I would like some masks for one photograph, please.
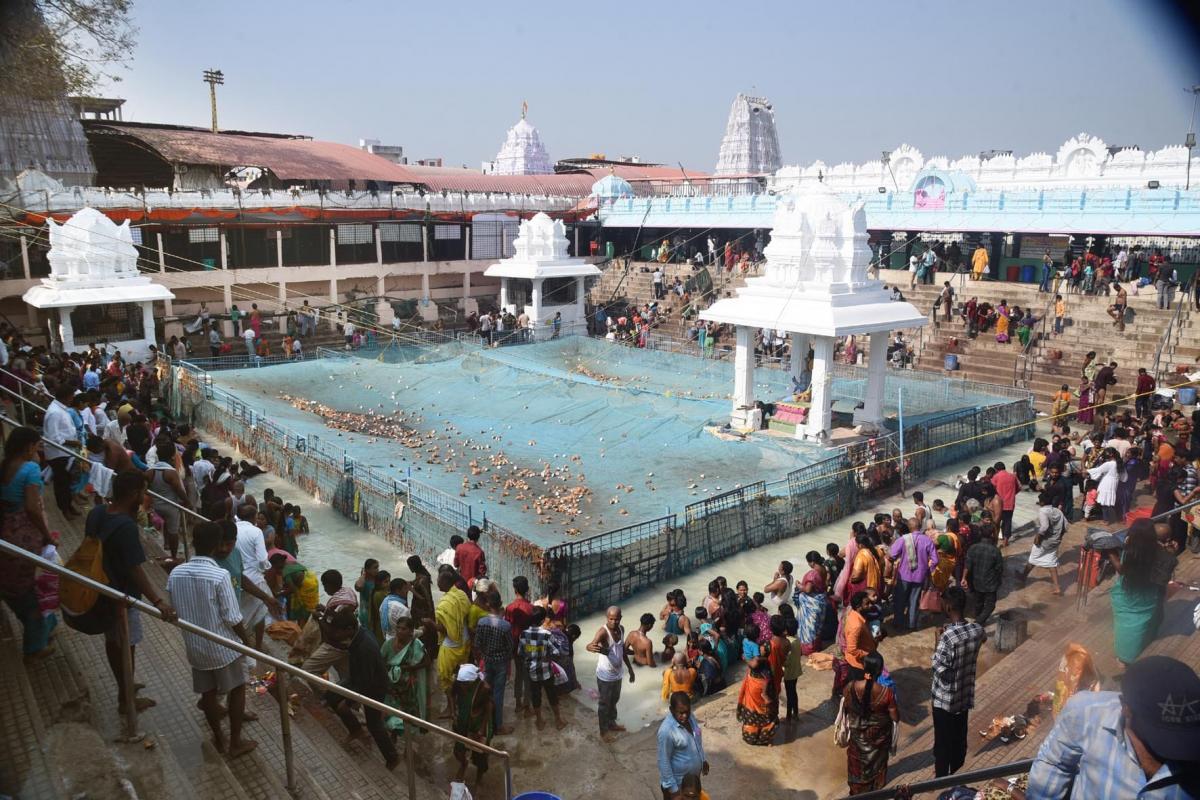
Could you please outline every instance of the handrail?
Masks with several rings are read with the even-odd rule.
[[[502,759],[505,770],[505,799],[512,800],[513,793],[510,754],[375,700],[308,672],[285,661],[234,640],[221,636],[182,619],[166,620],[158,608],[20,548],[4,540],[0,540],[0,553],[30,561],[37,567],[78,583],[109,599],[122,603],[122,609],[135,609],[142,613],[271,666],[279,673],[288,673],[308,683],[384,714],[399,717],[405,722],[406,735],[410,724],[450,739],[470,749]],[[280,702],[281,719],[288,719],[288,696],[282,689],[276,699]],[[415,800],[415,777],[410,756],[408,766],[408,775],[410,800]],[[410,755],[412,749],[405,747]],[[290,762],[290,749],[287,755]]]
[[[1041,329],[1036,336],[1031,336],[1029,340],[1023,347],[1014,362],[1014,370],[1013,385],[1019,388],[1027,388],[1032,368],[1031,352],[1036,348],[1040,351],[1046,340],[1046,328],[1055,302],[1053,290],[1049,299],[1043,309],[1043,313],[1040,320],[1041,324]],[[1020,365],[1020,375],[1018,378],[1018,365]]]
[[[841,800],[891,800],[903,797],[911,797],[920,793],[955,787],[975,781],[1020,774],[1028,772],[1033,766],[1035,759],[1026,759],[1018,761],[940,777],[912,784],[901,784],[891,787],[846,797]]]
[[[1171,319],[1160,337],[1151,373],[1158,385],[1162,383],[1162,360],[1167,349],[1171,347],[1171,338],[1177,335],[1183,310],[1188,301],[1188,292],[1184,291],[1180,293],[1179,300]]]

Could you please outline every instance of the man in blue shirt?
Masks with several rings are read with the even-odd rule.
[[[660,776],[660,785],[664,800],[672,800],[679,791],[683,777],[689,774],[708,775],[709,765],[705,758],[700,727],[692,715],[690,697],[684,692],[676,692],[671,695],[669,703],[670,713],[661,723],[657,736],[657,759]]]
[[[1037,755],[1029,776],[1026,800],[1054,800],[1102,798],[1177,800],[1200,797],[1200,678],[1188,665],[1166,656],[1148,656],[1129,666],[1123,679],[1121,692],[1079,692],[1068,701]]]

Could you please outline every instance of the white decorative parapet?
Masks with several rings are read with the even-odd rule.
[[[845,163],[831,165],[819,160],[806,166],[794,165],[785,166],[776,172],[771,185],[778,191],[821,179],[840,191],[877,192],[880,186],[892,191],[906,191],[919,172],[930,169],[963,173],[971,178],[980,190],[1015,189],[1045,190],[1067,188],[1145,188],[1150,181],[1158,181],[1163,187],[1184,188],[1187,181],[1188,150],[1182,145],[1173,145],[1149,152],[1133,147],[1111,148],[1099,137],[1081,133],[1065,142],[1053,156],[1043,151],[1018,158],[1008,152],[985,157],[973,155],[952,159],[942,156],[926,159],[918,149],[905,143],[888,152],[888,162],[878,159],[859,164]],[[1200,171],[1200,158],[1193,158],[1192,175]]]

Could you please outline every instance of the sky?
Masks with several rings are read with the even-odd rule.
[[[1139,145],[1148,151],[1183,141],[1193,110],[1193,96],[1183,88],[1200,83],[1200,57],[1154,0],[963,0],[728,2],[479,2],[208,0],[200,5],[172,0],[135,0],[132,17],[139,30],[137,49],[122,80],[105,93],[126,98],[126,120],[209,125],[208,87],[200,81],[203,69],[222,69],[226,83],[217,89],[221,128],[296,133],[353,145],[363,136],[403,146],[408,158],[442,157],[446,165],[475,167],[494,156],[525,101],[552,159],[604,153],[712,171],[730,106],[737,92],[764,94],[774,105],[784,163],[868,161],[906,141],[925,154],[954,157],[991,149],[1054,153],[1066,139],[1085,130],[1112,145]]]

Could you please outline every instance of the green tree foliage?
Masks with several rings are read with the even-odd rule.
[[[101,83],[121,81],[119,73],[132,58],[137,30],[130,20],[131,0],[4,0],[0,5],[0,100],[53,100],[68,95],[93,95]]]

